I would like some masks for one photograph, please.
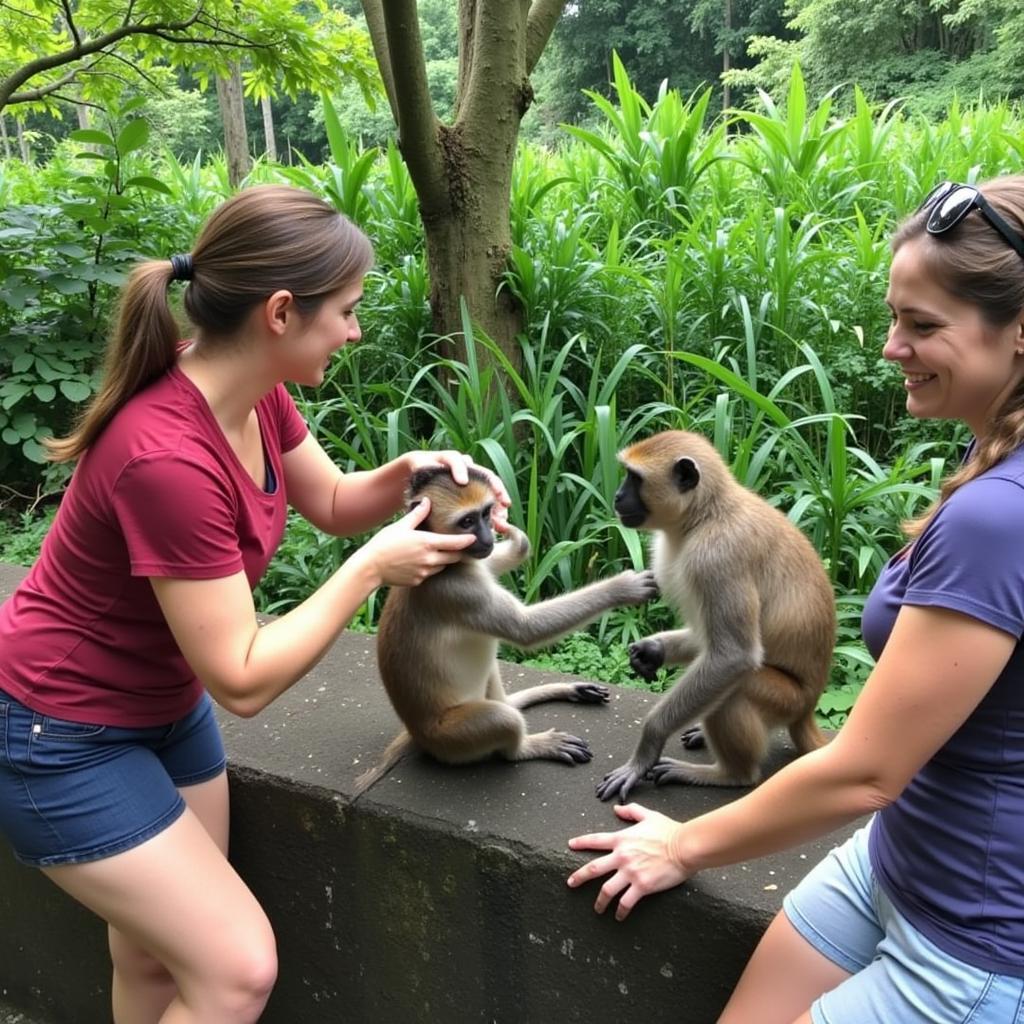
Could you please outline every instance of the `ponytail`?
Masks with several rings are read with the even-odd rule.
[[[166,298],[171,280],[188,281],[182,302],[200,352],[235,343],[252,309],[279,288],[290,291],[301,316],[313,316],[328,295],[361,278],[373,263],[373,248],[364,233],[323,199],[293,186],[265,185],[244,189],[218,207],[208,219],[190,253],[140,264],[130,276],[122,294],[116,327],[106,350],[103,383],[68,437],[44,441],[50,459],[59,463],[77,458],[93,443],[119,409],[139,390],[173,367],[181,334]]]
[[[93,443],[116,412],[137,392],[173,365],[180,336],[178,325],[168,305],[167,289],[172,277],[172,267],[167,260],[144,262],[132,272],[122,292],[115,329],[106,347],[102,384],[79,418],[72,432],[66,438],[46,438],[43,443],[51,462],[63,462],[76,459]]]

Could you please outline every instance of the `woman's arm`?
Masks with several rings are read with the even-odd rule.
[[[622,831],[581,836],[570,840],[571,849],[609,851],[570,875],[571,887],[611,873],[599,892],[594,908],[601,913],[618,895],[617,919],[623,920],[642,896],[677,885],[701,869],[736,863],[784,849],[819,836],[895,800],[916,773],[960,727],[998,678],[1018,642],[1012,635],[961,613],[939,608],[903,606],[884,650],[844,726],[830,745],[795,760],[742,798],[683,824],[635,804],[615,809],[620,816],[637,823]]]
[[[382,530],[356,551],[317,591],[290,612],[261,627],[257,621],[252,595],[243,571],[220,579],[151,578],[152,587],[173,635],[193,671],[215,699],[228,710],[245,718],[256,714],[297,681],[320,660],[372,590],[381,585],[413,586],[460,557],[461,550],[475,539],[470,535],[442,535],[415,529],[429,514],[429,501],[425,501],[401,519]]]
[[[455,451],[425,452],[409,452],[376,469],[343,474],[311,434],[307,436],[301,443],[282,457],[288,501],[301,515],[327,534],[347,536],[360,533],[377,526],[401,509],[406,486],[412,473],[425,466],[448,465],[457,484],[467,483],[466,469],[474,463],[470,457]],[[488,475],[495,493],[497,505],[506,510],[511,502],[499,477],[477,466]]]

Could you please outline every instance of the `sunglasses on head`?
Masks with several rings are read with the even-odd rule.
[[[962,221],[975,208],[1015,251],[1024,260],[1024,236],[1012,228],[995,210],[976,187],[947,181],[934,187],[920,204],[917,211],[929,210],[925,225],[929,234],[940,235],[949,231]]]

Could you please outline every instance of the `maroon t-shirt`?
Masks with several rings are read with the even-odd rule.
[[[80,460],[37,561],[11,598],[0,606],[0,688],[37,712],[84,723],[139,727],[169,723],[189,713],[199,701],[203,688],[178,648],[157,602],[148,577],[219,578],[244,570],[251,587],[257,583],[281,540],[287,515],[281,456],[302,442],[308,430],[284,386],[280,384],[256,405],[269,479],[277,484],[267,491],[257,485],[238,460],[201,393],[176,366],[126,403]]]

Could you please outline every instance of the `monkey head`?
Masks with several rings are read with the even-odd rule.
[[[434,466],[418,470],[412,474],[408,489],[408,508],[412,509],[424,497],[430,498],[431,512],[418,529],[445,534],[474,534],[474,542],[463,551],[464,556],[482,560],[490,555],[495,544],[491,516],[494,504],[494,495],[486,475],[473,467],[468,469],[469,479],[465,485],[456,484],[446,466]]]
[[[689,519],[708,494],[715,492],[722,472],[729,473],[712,445],[699,435],[683,431],[665,431],[630,445],[619,454],[619,460],[626,471],[626,478],[615,494],[614,509],[623,525],[635,528],[651,530],[676,528]]]

